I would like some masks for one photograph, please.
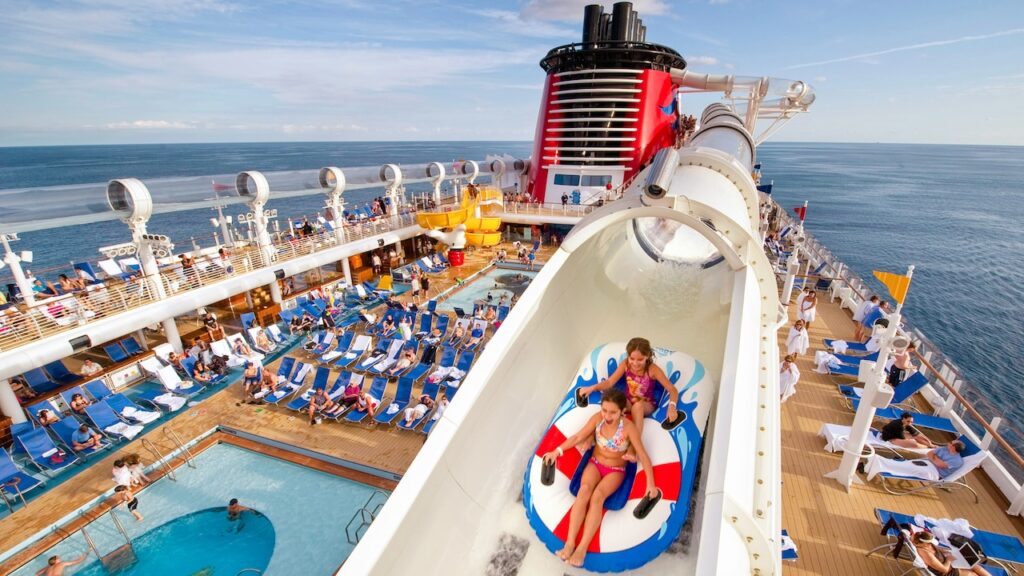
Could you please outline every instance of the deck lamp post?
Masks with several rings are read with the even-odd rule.
[[[885,367],[894,349],[905,348],[910,344],[906,337],[897,335],[901,316],[901,310],[915,266],[909,266],[905,276],[875,272],[876,276],[887,286],[897,303],[896,309],[888,318],[889,323],[881,334],[879,355],[874,363],[861,361],[859,375],[865,384],[839,468],[826,474],[825,477],[835,479],[848,491],[853,483],[864,483],[856,474],[857,465],[861,458],[876,408],[886,408],[890,403],[894,394],[893,388],[885,382]]]
[[[345,243],[344,218],[344,200],[343,195],[347,182],[343,171],[337,167],[326,167],[319,171],[318,180],[326,196],[326,206],[329,210],[332,218],[330,222],[334,230],[335,236],[339,244]]]

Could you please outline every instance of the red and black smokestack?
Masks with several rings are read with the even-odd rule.
[[[685,69],[686,63],[682,56],[670,48],[646,42],[646,29],[630,2],[617,2],[609,15],[599,4],[585,6],[582,42],[555,47],[539,63],[548,74],[538,121],[530,172],[529,191],[540,201],[557,201],[557,197],[546,200],[546,193],[554,174],[574,169],[583,174],[603,172],[614,174],[616,183],[627,180],[651,159],[658,150],[675,144],[678,114],[674,104],[674,89],[669,76],[669,69]]]

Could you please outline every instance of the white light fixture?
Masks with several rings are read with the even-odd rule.
[[[210,220],[211,224],[215,227],[219,226],[219,222],[218,221],[216,218],[211,218]]]
[[[225,217],[227,224],[229,224],[230,225],[232,223],[233,219],[231,215],[229,215]]]
[[[33,252],[31,251],[22,251],[20,255],[22,261],[29,263],[33,262]]]

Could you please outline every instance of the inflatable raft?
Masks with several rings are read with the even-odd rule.
[[[603,521],[589,548],[583,568],[597,572],[619,572],[643,566],[666,550],[677,537],[688,516],[703,435],[712,403],[717,389],[700,362],[686,354],[655,348],[655,360],[679,391],[678,409],[682,422],[669,430],[661,424],[666,417],[668,397],[659,387],[658,409],[646,419],[642,434],[644,446],[652,461],[655,483],[662,496],[649,510],[637,510],[646,492],[646,476],[637,464],[628,464],[622,487],[606,501]],[[587,407],[577,405],[575,389],[594,384],[609,376],[626,357],[625,343],[610,343],[597,348],[583,361],[552,422],[527,465],[523,498],[529,522],[542,542],[553,553],[562,549],[567,536],[570,512],[589,451],[585,454],[573,447],[557,460],[553,482],[546,486],[542,480],[543,456],[581,428],[591,416],[600,410],[600,392],[591,393]],[[615,385],[624,390],[624,379]]]

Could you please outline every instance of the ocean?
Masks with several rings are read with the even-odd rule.
[[[901,273],[911,264],[917,266],[904,310],[909,320],[951,357],[983,396],[986,416],[999,407],[1019,431],[1024,414],[1020,352],[1024,347],[1024,232],[1019,223],[1024,215],[1024,147],[864,144],[767,143],[757,151],[765,182],[774,181],[774,196],[786,208],[809,202],[805,227],[862,277],[870,279],[873,268]],[[529,142],[346,142],[91,146],[0,148],[0,189],[107,181],[119,177],[145,178],[232,173],[252,169],[265,171],[479,159],[490,153],[506,153],[525,158],[531,153]],[[128,229],[120,222],[106,222],[23,234],[14,249],[34,251],[34,268],[42,269],[99,257],[97,247],[129,241]],[[204,246],[212,245],[211,211],[193,215],[183,213],[155,215],[148,226],[151,233],[168,234],[181,249],[190,249],[193,237]],[[269,204],[283,215],[314,214],[323,208],[323,197],[316,195]],[[345,195],[347,204],[363,203],[381,192],[363,189]],[[225,212],[238,215],[243,209],[234,205]],[[0,281],[9,276],[0,270]]]

